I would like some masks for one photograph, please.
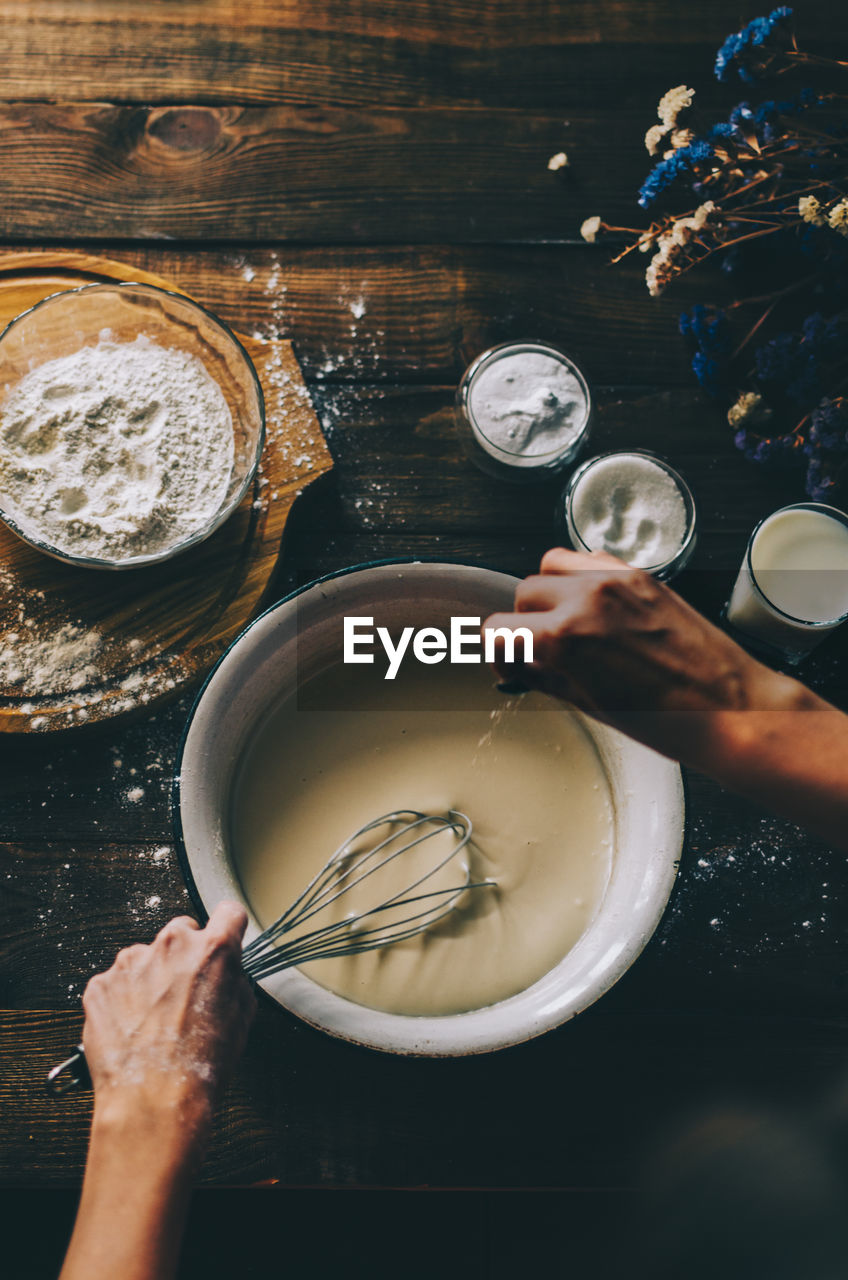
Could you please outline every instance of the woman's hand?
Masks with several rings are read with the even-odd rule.
[[[81,1202],[60,1280],[173,1280],[193,1175],[199,1161],[219,1090],[242,1052],[256,1004],[241,965],[241,947],[247,916],[237,903],[221,903],[203,930],[187,916],[171,920],[150,945],[134,945],[120,952],[110,970],[91,979],[82,998],[85,1011],[83,1045],[95,1092],[91,1137]]]
[[[502,659],[494,665],[503,680],[516,680],[564,699],[657,750],[714,777],[717,781],[816,831],[836,846],[848,849],[848,717],[795,680],[764,667],[666,587],[606,553],[580,554],[555,548],[543,557],[540,574],[521,583],[516,592],[516,613],[495,615],[486,621],[486,627],[530,628],[534,639],[533,663],[509,667]]]
[[[241,1055],[256,1002],[241,966],[241,943],[247,919],[244,909],[233,903],[220,904],[203,930],[188,916],[170,920],[150,945],[134,945],[119,952],[111,969],[91,979],[84,994],[85,1023],[82,1040],[94,1087],[96,1109],[110,1108],[141,1115],[163,1109],[177,1109],[189,1126],[206,1127],[219,1088]]]
[[[486,620],[486,627],[528,627],[534,635],[534,660],[529,666],[509,667],[501,660],[495,665],[502,680],[521,679],[528,685],[567,700],[597,718],[619,728],[664,753],[710,771],[717,751],[724,750],[720,732],[726,725],[726,714],[746,710],[783,710],[804,704],[807,691],[797,683],[764,667],[661,582],[605,553],[582,554],[557,548],[544,555],[538,575],[528,578],[517,587],[514,614],[498,614]]]

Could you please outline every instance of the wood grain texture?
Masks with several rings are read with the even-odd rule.
[[[348,108],[304,106],[133,106],[63,103],[0,104],[0,237],[30,240],[47,236],[62,240],[100,237],[337,242],[465,242],[562,240],[575,237],[582,219],[597,210],[619,225],[636,214],[635,195],[648,167],[642,143],[645,119],[624,125],[610,113],[606,122],[585,110],[570,113],[567,128],[560,114],[535,114],[499,109]],[[547,171],[547,159],[566,145],[573,165],[558,175]]]
[[[720,277],[685,278],[662,298],[650,298],[644,283],[644,264],[632,258],[617,266],[610,265],[610,252],[603,246],[581,246],[428,246],[296,245],[183,250],[159,245],[120,245],[115,254],[137,268],[165,276],[240,331],[267,339],[290,338],[311,391],[317,394],[323,385],[418,383],[456,386],[467,364],[490,345],[518,337],[542,337],[562,347],[580,363],[594,385],[607,388],[694,388],[688,349],[677,328],[680,311],[695,300],[721,300],[727,285]]]
[[[440,0],[326,0],[306,6],[296,0],[260,0],[246,9],[237,3],[160,0],[129,6],[117,0],[6,0],[0,7],[4,41],[0,96],[10,99],[109,99],[119,101],[291,102],[412,105],[461,103],[563,109],[616,102],[638,106],[641,85],[656,96],[680,79],[680,60],[700,71],[708,89],[715,48],[743,17],[735,0],[717,0],[696,8],[655,0],[633,5],[616,0],[526,0],[519,9],[507,0],[468,0],[447,4]],[[846,26],[844,16],[825,0],[807,0],[798,20],[806,44],[823,45]]]
[[[272,1181],[282,1186],[632,1187],[632,1171],[646,1142],[678,1114],[677,1076],[683,1074],[692,1109],[713,1096],[716,1074],[737,1094],[753,1089],[762,1102],[834,1087],[844,1068],[845,1019],[736,1015],[713,1010],[673,1015],[645,1008],[630,1012],[592,1012],[539,1040],[490,1057],[438,1062],[400,1060],[331,1041],[262,1004],[238,1077],[220,1115],[200,1180],[213,1183]],[[33,1010],[0,1014],[0,1106],[15,1113],[15,1123],[0,1130],[0,1185],[67,1185],[78,1181],[84,1165],[91,1099],[81,1093],[48,1103],[42,1090],[45,1073],[79,1039],[80,1014]],[[622,1071],[621,1044],[628,1044],[626,1072]],[[599,1130],[616,1136],[599,1145]]]
[[[274,571],[286,519],[298,491],[332,465],[289,342],[264,343],[244,338],[267,393],[265,446],[255,480],[237,511],[206,541],[163,565],[114,574],[61,564],[23,542],[11,530],[0,526],[0,555],[5,599],[0,614],[0,638],[24,664],[31,635],[41,639],[71,626],[80,634],[93,632],[100,649],[93,663],[85,654],[70,661],[53,686],[39,684],[38,672],[9,684],[0,696],[0,732],[45,732],[135,711],[142,705],[136,692],[142,684],[144,706],[170,698],[201,679],[260,605]],[[0,323],[5,323],[50,294],[91,282],[142,275],[143,282],[169,288],[169,281],[90,254],[13,253],[0,258]]]

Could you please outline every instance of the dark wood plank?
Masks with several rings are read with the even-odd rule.
[[[473,466],[463,451],[455,422],[453,387],[339,385],[314,384],[311,391],[337,466],[337,476],[307,497],[312,523],[325,529],[419,534],[491,530],[493,537],[558,531],[557,500],[568,475],[537,485],[516,485],[490,478]],[[709,398],[689,390],[622,397],[615,388],[600,388],[597,394],[598,409],[586,450],[587,454],[618,448],[647,448],[662,454],[683,471],[691,482],[698,506],[703,546],[696,562],[700,568],[737,569],[749,533],[761,516],[781,503],[803,499],[803,477],[778,473],[747,463],[733,445],[732,433],[721,410]]]
[[[498,1280],[512,1280],[516,1273],[543,1275],[567,1238],[569,1265],[599,1274],[599,1241],[613,1239],[631,1197],[623,1191],[538,1190],[423,1190],[418,1194],[378,1188],[330,1196],[322,1189],[269,1188],[200,1188],[192,1197],[179,1268],[179,1280],[222,1280],[236,1274],[243,1280],[264,1280],[279,1261],[281,1232],[286,1231],[285,1264],[292,1274],[315,1274],[317,1241],[324,1276],[351,1271],[351,1258],[373,1258],[377,1240],[381,1258],[403,1258],[403,1280],[433,1280],[432,1249],[410,1251],[409,1240],[449,1241],[451,1274]],[[73,1223],[77,1197],[74,1189],[6,1189],[0,1199],[0,1230],[4,1236],[4,1261],[9,1274],[29,1280],[56,1280]],[[334,1229],[326,1231],[330,1214]]]
[[[170,279],[239,330],[266,339],[290,337],[310,386],[362,383],[431,383],[456,386],[466,365],[486,348],[504,340],[534,337],[555,343],[576,358],[596,386],[645,389],[695,386],[686,345],[676,329],[680,310],[693,301],[709,299],[722,284],[708,276],[688,277],[661,299],[651,299],[644,285],[644,262],[631,258],[614,267],[604,246],[287,246],[230,250],[190,250],[121,244],[109,250],[109,255]]]
[[[15,239],[103,237],[338,242],[476,242],[574,239],[583,218],[597,211],[619,224],[635,215],[635,195],[649,165],[642,143],[646,119],[623,122],[617,111],[570,113],[567,127],[560,115],[498,109],[182,106],[149,107],[66,103],[10,103],[0,107],[0,236]],[[565,145],[572,157],[572,168],[556,175],[547,170],[547,159]]]
[[[9,99],[107,99],[138,102],[293,102],[409,105],[459,103],[562,109],[606,104],[613,95],[620,104],[644,109],[643,92],[656,96],[679,80],[682,57],[709,89],[714,50],[742,17],[736,0],[717,0],[698,8],[654,0],[635,6],[611,0],[525,0],[519,14],[510,0],[468,0],[447,4],[440,0],[321,0],[308,6],[293,0],[255,0],[248,10],[233,1],[201,4],[186,0],[150,0],[143,5],[126,5],[117,0],[82,3],[77,0],[7,0],[0,6],[4,43],[0,96]],[[821,44],[845,31],[844,14],[826,0],[808,0],[798,18],[806,43]]]
[[[88,978],[111,964],[119,948],[137,942],[148,942],[174,914],[193,914],[172,844],[151,842],[116,845],[104,839],[94,844],[81,839],[0,846],[0,880],[5,885],[0,907],[3,940],[0,944],[0,1007],[55,1007],[77,1009]],[[49,972],[50,998],[40,998],[37,992]],[[168,807],[157,805],[159,816]],[[98,911],[89,910],[93,903],[99,903]],[[106,814],[111,806],[104,805],[101,811]]]
[[[83,838],[101,843],[132,840],[140,845],[140,856],[171,839],[169,800],[179,736],[191,699],[190,695],[150,717],[146,715],[82,732],[60,733],[40,747],[32,736],[0,735],[0,758],[3,762],[3,800],[0,838],[15,839],[29,831],[36,837],[57,843],[56,864],[73,863],[75,842]],[[129,906],[119,880],[108,880],[108,854],[103,853],[102,881],[95,874],[86,887],[96,903],[107,884],[125,919],[130,920]],[[11,908],[18,890],[19,868],[13,859],[0,883],[8,897],[0,911]]]
[[[227,1094],[201,1180],[233,1184],[272,1179],[284,1186],[512,1186],[610,1188],[633,1186],[647,1145],[673,1120],[712,1101],[719,1090],[774,1101],[806,1101],[834,1084],[844,1068],[845,1019],[706,1012],[669,1015],[654,1011],[602,1013],[599,1007],[542,1039],[495,1055],[447,1061],[404,1060],[347,1046],[299,1024],[263,1001],[238,1078]],[[0,1012],[0,1107],[14,1119],[0,1130],[0,1184],[66,1185],[78,1181],[84,1162],[90,1110],[89,1097],[77,1094],[48,1104],[43,1094],[43,1075],[80,1037],[80,1016],[74,1012]]]

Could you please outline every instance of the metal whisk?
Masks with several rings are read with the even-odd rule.
[[[411,809],[386,814],[360,827],[334,853],[287,911],[242,950],[244,972],[257,979],[310,961],[352,955],[398,943],[422,933],[449,915],[465,892],[495,885],[493,880],[472,881],[468,860],[461,861],[462,883],[433,889],[432,880],[463,851],[472,837],[472,824],[466,815],[452,809],[445,815],[429,815]],[[453,837],[450,847],[404,887],[373,906],[351,911],[336,920],[315,926],[286,940],[286,936],[315,918],[362,883],[432,839],[449,832]],[[76,1087],[91,1087],[82,1045],[65,1061],[52,1069],[47,1076],[47,1090],[56,1097]],[[367,837],[385,827],[388,831],[374,843],[356,847]]]
[[[460,897],[467,891],[493,885],[492,880],[471,881],[468,861],[461,862],[464,882],[442,888],[424,887],[469,844],[473,826],[465,814],[452,810],[446,815],[428,815],[412,809],[388,813],[362,826],[342,844],[287,911],[243,950],[243,966],[250,976],[259,978],[309,961],[351,955],[391,945],[424,932],[451,913]],[[376,905],[349,912],[340,919],[316,927],[287,941],[280,941],[394,861],[408,856],[413,849],[448,831],[455,837],[450,850],[409,884]],[[368,848],[357,848],[358,842],[385,827],[389,832]]]

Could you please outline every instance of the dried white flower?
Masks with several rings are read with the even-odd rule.
[[[755,392],[749,391],[741,394],[737,400],[730,408],[727,413],[727,419],[730,426],[736,428],[747,422],[761,424],[767,422],[772,416],[772,409],[765,404],[761,395]]]
[[[691,220],[692,225],[695,230],[701,230],[705,226],[716,209],[715,203],[710,200],[705,202],[697,208]]]
[[[843,199],[830,209],[827,217],[827,221],[829,226],[844,236],[848,236],[848,199]]]
[[[583,239],[589,243],[594,243],[601,229],[602,221],[599,216],[593,216],[586,219],[582,224],[580,229],[580,233]]]
[[[694,90],[682,85],[669,90],[661,99],[658,105],[658,116],[663,125],[670,129],[674,127],[680,114],[692,105],[694,98]]]
[[[681,261],[689,243],[705,226],[716,209],[714,202],[708,201],[698,207],[691,217],[676,219],[655,241],[657,250],[646,271],[646,281],[648,289],[652,296],[658,296],[686,263]],[[639,243],[640,251],[647,251],[652,241],[648,238]]]
[[[815,196],[806,196],[800,198],[798,204],[798,211],[803,221],[819,226],[826,226],[827,219],[820,203]]]
[[[695,135],[691,129],[673,129],[670,140],[673,148],[677,149],[688,146],[694,141]]]
[[[660,144],[669,132],[669,127],[659,124],[651,126],[645,134],[645,146],[649,154],[653,156],[658,153]]]
[[[716,207],[713,201],[707,201],[698,207],[692,216],[678,218],[666,234],[672,243],[679,247],[683,247],[697,235],[707,224]]]
[[[567,155],[563,150],[550,158],[547,167],[549,171],[556,171],[567,166],[569,162]]]
[[[675,237],[675,227],[667,231],[662,233],[657,241],[657,251],[648,266],[646,273],[646,283],[650,294],[655,297],[660,295],[676,273],[674,263],[682,246],[682,242]]]
[[[652,260],[646,271],[646,282],[649,293],[653,297],[657,297],[662,293],[672,277],[672,273],[666,260],[659,252]]]

